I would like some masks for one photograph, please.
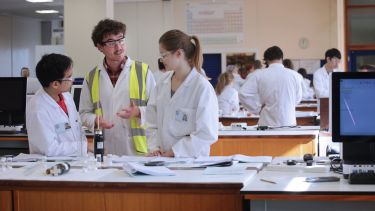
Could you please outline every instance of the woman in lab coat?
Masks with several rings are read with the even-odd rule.
[[[303,78],[302,91],[303,91],[302,98],[304,100],[313,99],[315,94],[314,91],[311,81],[307,78],[307,72],[305,68],[300,68],[299,67],[298,72]]]
[[[238,112],[240,108],[239,106],[239,102],[238,91],[233,87],[234,81],[234,77],[232,73],[230,72],[225,72],[221,74],[220,74],[217,85],[215,90],[217,95],[219,108],[224,115],[230,115],[234,114]]]
[[[26,124],[28,133],[29,147],[30,153],[34,153],[49,156],[83,156],[87,154],[87,141],[84,133],[81,128],[81,122],[72,97],[69,92],[73,79],[72,60],[66,56],[58,54],[50,54],[42,57],[36,67],[36,72],[38,80],[43,86],[27,104],[26,111]]]
[[[212,86],[208,81],[201,73],[202,56],[201,52],[200,43],[196,36],[190,36],[179,30],[170,30],[162,35],[159,41],[159,49],[162,60],[167,70],[175,70],[166,73],[154,89],[149,100],[147,107],[147,124],[150,136],[148,140],[150,156],[155,156],[159,155],[169,157],[189,157],[208,156],[210,152],[210,145],[214,143],[218,138],[218,105],[216,95]]]

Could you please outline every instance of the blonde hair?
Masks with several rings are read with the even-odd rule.
[[[221,74],[220,75],[218,79],[218,82],[215,89],[217,95],[220,95],[226,86],[230,84],[234,79],[234,77],[232,73],[227,71],[228,72],[225,72]]]
[[[203,57],[200,42],[197,36],[194,35],[190,36],[183,32],[179,30],[175,29],[176,30],[171,30],[166,32],[160,37],[159,42],[167,51],[169,51],[173,53],[180,49],[184,51],[186,59],[190,65],[191,67],[195,67],[201,74],[202,72]]]

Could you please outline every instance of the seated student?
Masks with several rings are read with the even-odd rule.
[[[276,127],[285,126],[291,126],[296,125],[296,115],[295,108],[302,98],[302,83],[298,74],[294,71],[284,67],[282,63],[283,53],[279,47],[274,46],[267,49],[264,53],[264,59],[269,67],[261,71],[256,71],[250,75],[249,79],[245,83],[240,90],[239,95],[240,101],[249,112],[260,115],[258,123],[259,126],[272,126]]]
[[[87,152],[87,141],[84,132],[82,131],[80,118],[75,106],[73,99],[69,92],[71,86],[73,81],[72,74],[73,74],[72,61],[69,57],[58,54],[50,54],[43,56],[36,66],[36,74],[39,81],[43,86],[27,104],[26,111],[26,124],[28,132],[28,136],[30,153],[42,154],[48,156],[84,156]]]
[[[303,77],[303,85],[302,83],[303,89],[302,87],[303,92],[302,99],[313,99],[315,94],[314,91],[312,84],[312,83],[307,77],[307,72],[305,68],[299,68],[297,72]]]
[[[222,112],[222,114],[226,115],[230,115],[238,112],[240,108],[239,105],[238,91],[233,87],[234,83],[234,77],[232,73],[228,72],[223,72],[225,73],[220,74],[215,90],[217,95],[219,108]]]
[[[148,140],[150,156],[181,157],[189,157],[208,156],[210,152],[210,145],[214,143],[218,138],[218,105],[216,95],[212,86],[206,78],[201,72],[202,58],[202,53],[199,40],[196,36],[190,36],[179,30],[170,30],[162,35],[159,41],[159,49],[162,60],[167,70],[175,70],[167,72],[161,80],[156,86],[152,93],[147,105],[146,121],[147,131],[151,135]]]

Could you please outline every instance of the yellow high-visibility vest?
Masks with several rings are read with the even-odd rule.
[[[129,90],[130,102],[133,101],[136,106],[147,106],[146,83],[146,78],[148,70],[148,65],[141,62],[136,61],[132,63],[130,71],[130,77]],[[91,96],[91,100],[94,106],[95,111],[95,115],[102,116],[103,113],[102,108],[100,101],[99,90],[99,82],[100,70],[98,66],[86,74],[86,81],[87,81]],[[130,121],[132,139],[136,150],[139,154],[144,154],[148,152],[147,147],[147,142],[146,138],[145,129],[138,124],[137,118],[131,118]]]

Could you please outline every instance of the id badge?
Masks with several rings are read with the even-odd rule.
[[[59,134],[64,133],[66,130],[71,128],[70,124],[68,123],[59,123],[54,126],[55,128],[56,133]]]
[[[176,120],[180,122],[186,122],[188,121],[188,117],[187,113],[184,112],[180,110],[176,110],[175,119]]]

